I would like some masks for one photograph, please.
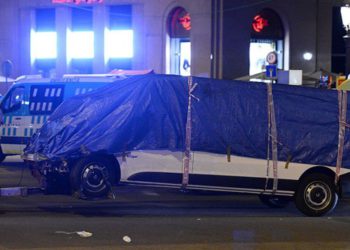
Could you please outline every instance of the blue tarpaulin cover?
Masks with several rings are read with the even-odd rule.
[[[160,150],[185,151],[186,122],[188,103],[188,77],[165,75],[144,75],[129,78],[106,86],[88,94],[74,97],[62,103],[34,137],[26,148],[25,153],[38,153],[52,160],[56,160],[80,157],[88,152],[101,152],[114,154],[137,150]],[[268,130],[267,86],[263,83],[253,83],[193,77],[193,83],[198,84],[193,93],[198,100],[192,98],[192,131],[191,150],[226,154],[229,147],[232,155],[267,159]],[[278,160],[285,161],[290,157],[292,162],[307,163],[317,165],[336,166],[339,126],[338,91],[273,84],[273,95],[276,118],[278,147]],[[344,167],[350,167],[350,146],[349,133],[346,132],[343,163]]]

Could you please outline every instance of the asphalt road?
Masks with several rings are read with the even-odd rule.
[[[62,195],[45,195],[37,193],[28,196],[0,197],[0,249],[350,249],[350,200],[343,200],[332,214],[321,218],[311,218],[303,216],[292,203],[286,209],[270,209],[261,204],[256,196],[206,192],[192,192],[184,193],[174,189],[163,189],[122,186],[115,189],[116,197],[112,199],[93,201],[80,200],[73,197]],[[0,165],[0,187],[19,186],[34,187],[36,182],[15,156]]]

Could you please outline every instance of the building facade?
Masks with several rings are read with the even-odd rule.
[[[115,0],[93,1],[74,1],[36,0],[30,1],[22,0],[0,1],[0,12],[2,19],[0,26],[0,61],[9,60],[13,63],[13,75],[42,73],[59,76],[68,73],[106,73],[115,68],[126,69],[152,69],[158,73],[169,73],[180,74],[179,68],[172,65],[180,63],[180,46],[186,52],[186,46],[191,48],[188,58],[181,58],[182,62],[186,59],[187,67],[192,74],[209,76],[210,72],[211,12],[211,2],[207,0],[188,1],[156,0],[133,0],[125,1]],[[186,13],[191,13],[190,20],[190,29],[187,33],[176,36],[175,32],[169,30],[172,14],[185,20]],[[171,36],[171,32],[175,34]]]
[[[12,78],[20,75],[41,73],[46,75],[59,77],[67,73],[107,73],[114,69],[152,69],[157,73],[192,75],[229,79],[233,79],[246,75],[250,75],[263,71],[266,64],[266,55],[272,51],[276,52],[278,69],[301,69],[305,73],[311,73],[321,68],[330,71],[335,68],[332,64],[341,63],[345,54],[334,49],[334,37],[338,35],[338,41],[342,41],[341,34],[334,34],[335,18],[343,1],[327,0],[234,0],[56,0],[13,0],[0,2],[0,63],[9,60],[13,63]]]
[[[261,71],[261,67],[267,63],[265,59],[267,52],[273,50],[277,52],[278,58],[278,68],[287,70],[292,69],[300,69],[307,74],[323,69],[332,71],[332,43],[334,24],[333,18],[334,12],[339,18],[342,1],[322,0],[286,0],[254,1],[238,0],[232,1],[226,0],[222,1],[218,0],[215,5],[221,15],[216,18],[216,23],[220,22],[215,33],[218,43],[216,51],[217,58],[220,58],[215,65],[214,73],[215,77],[231,79]],[[342,36],[338,34],[337,42],[343,43]],[[345,53],[341,50],[339,57],[345,57]]]

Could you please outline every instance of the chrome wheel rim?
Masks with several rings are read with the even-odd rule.
[[[311,183],[306,187],[304,197],[307,205],[314,210],[321,210],[325,208],[330,205],[332,198],[332,192],[330,186],[325,183],[320,181],[316,181]]]
[[[90,164],[86,166],[82,174],[82,184],[83,188],[91,192],[98,192],[103,190],[106,186],[106,181],[108,177],[108,172],[106,167],[102,165],[94,163],[95,164]]]

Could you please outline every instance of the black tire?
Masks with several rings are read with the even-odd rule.
[[[291,200],[291,198],[289,197],[280,196],[268,195],[259,195],[259,198],[262,203],[271,208],[283,208],[287,207]]]
[[[327,213],[332,211],[336,207],[338,200],[338,196],[335,190],[334,178],[324,174],[319,173],[315,173],[306,176],[300,180],[295,197],[295,203],[297,208],[303,213],[308,216],[313,216],[313,217],[325,215]]]
[[[109,194],[112,185],[116,184],[117,174],[117,167],[118,169],[117,161],[111,157],[105,156],[91,156],[93,157],[84,158],[76,162],[71,171],[70,177],[71,188],[74,194],[78,192],[80,197],[89,198],[101,198],[105,197]]]

